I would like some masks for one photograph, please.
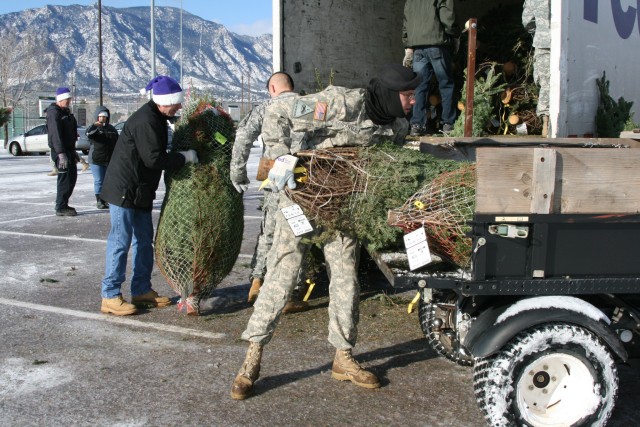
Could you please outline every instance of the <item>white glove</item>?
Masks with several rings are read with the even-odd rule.
[[[268,177],[271,185],[272,192],[276,193],[283,190],[286,185],[291,189],[295,189],[297,184],[296,185],[294,174],[291,170],[287,170],[282,174],[273,171],[273,168],[269,173]]]
[[[191,163],[196,164],[199,162],[196,151],[192,149],[185,151],[180,151],[179,153],[183,155],[185,158],[185,162],[187,163]]]
[[[248,187],[248,180],[245,182],[236,182],[233,180],[232,179],[232,183],[235,189],[241,194],[246,191],[247,191]]]
[[[405,51],[405,55],[403,61],[403,66],[408,67],[406,68],[412,69],[413,57],[414,52],[412,48],[406,48]]]
[[[57,155],[58,159],[58,169],[65,170],[68,168],[68,161],[67,157],[65,153],[61,153]]]

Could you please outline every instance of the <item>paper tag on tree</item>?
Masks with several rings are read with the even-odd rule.
[[[414,270],[428,264],[432,261],[425,231],[423,227],[422,227],[404,236],[404,241],[408,259],[410,270]]]
[[[281,211],[288,222],[295,236],[299,236],[307,233],[314,230],[313,228],[301,209],[299,205],[295,204],[290,206],[282,208]]]

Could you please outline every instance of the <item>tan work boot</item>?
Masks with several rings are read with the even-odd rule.
[[[158,293],[152,290],[142,295],[132,297],[132,303],[137,306],[141,306],[150,305],[156,307],[164,307],[168,306],[172,303],[169,298],[164,296],[159,296]]]
[[[373,389],[380,387],[380,383],[377,377],[372,373],[362,368],[352,355],[351,350],[337,350],[332,369],[332,378],[342,381],[349,381],[361,387]]]
[[[57,168],[53,168],[48,174],[47,172],[47,176],[57,176],[58,174],[58,170]]]
[[[101,306],[101,312],[113,314],[119,316],[129,315],[137,313],[137,309],[134,305],[127,302],[123,299],[122,294],[117,297],[113,298],[103,298]]]
[[[261,287],[263,282],[262,279],[254,278],[252,281],[251,287],[249,291],[247,303],[253,304],[257,298]]]
[[[291,300],[287,302],[282,311],[283,314],[285,314],[301,312],[308,310],[309,306],[308,302],[304,301],[297,301]]]
[[[263,346],[257,343],[251,342],[247,351],[245,360],[240,370],[233,383],[231,390],[231,398],[237,400],[243,400],[250,396],[253,390],[253,383],[259,378],[261,357],[262,357]]]

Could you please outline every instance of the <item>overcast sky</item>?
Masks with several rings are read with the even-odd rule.
[[[272,32],[272,0],[155,0],[155,6],[183,7],[184,10],[207,20],[214,21],[223,25],[233,32],[240,34],[256,36]],[[0,14],[20,11],[26,9],[42,7],[47,4],[66,5],[78,4],[85,5],[97,4],[97,0],[22,0],[16,1],[0,0]],[[145,6],[150,7],[152,0],[102,0],[102,6],[117,7]]]

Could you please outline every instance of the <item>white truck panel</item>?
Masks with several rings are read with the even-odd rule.
[[[608,1],[589,0],[577,1],[564,0],[552,2],[552,17],[551,26],[552,36],[551,59],[551,99],[550,112],[552,127],[552,136],[559,137],[591,134],[595,133],[595,118],[599,97],[596,80],[602,77],[603,70],[610,83],[610,94],[616,100],[622,95],[626,101],[634,101],[633,111],[638,111],[640,104],[640,15],[637,0],[624,0]],[[636,115],[636,121],[640,118]]]

